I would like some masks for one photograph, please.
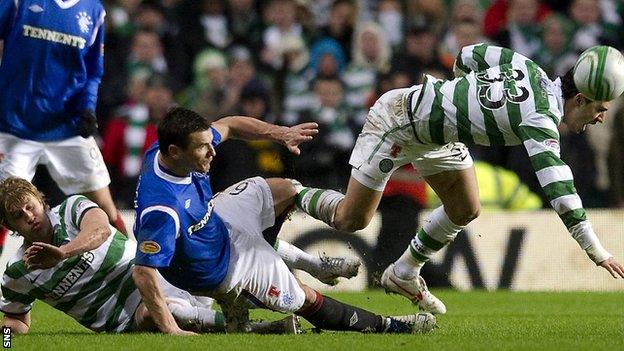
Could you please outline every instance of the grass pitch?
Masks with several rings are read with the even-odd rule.
[[[18,350],[134,350],[144,351],[169,350],[298,350],[331,350],[573,350],[624,350],[624,293],[556,293],[464,292],[435,290],[436,295],[446,302],[449,313],[438,318],[439,328],[428,334],[420,335],[378,335],[335,332],[309,333],[294,336],[272,335],[243,335],[207,334],[194,337],[174,337],[148,333],[120,335],[92,333],[61,313],[40,302],[36,303],[32,313],[32,327],[29,335],[12,337],[12,348]],[[401,297],[373,290],[366,293],[332,293],[328,295],[346,302],[384,314],[407,314],[416,309]],[[264,311],[254,311],[251,318],[279,319],[281,315]],[[304,327],[309,331],[310,325],[305,322]]]

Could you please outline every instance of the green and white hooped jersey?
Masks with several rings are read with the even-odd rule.
[[[132,270],[136,247],[136,243],[117,231],[114,227],[110,226],[111,236],[97,249],[64,260],[54,267],[49,269],[28,270],[22,259],[26,246],[22,246],[8,264],[2,280],[2,298],[0,302],[0,311],[11,314],[23,314],[29,312],[36,298],[51,306],[67,314],[87,328],[96,331],[120,332],[128,329],[132,324],[134,314],[141,300],[139,292],[132,278]],[[83,196],[71,196],[60,205],[52,209],[48,215],[54,228],[53,245],[60,246],[74,239],[78,235],[81,221],[86,211],[98,206]]]
[[[525,145],[538,179],[551,204],[569,230],[587,219],[573,183],[573,177],[570,169],[560,158],[558,126],[563,115],[563,100],[560,80],[551,81],[543,70],[533,61],[508,49],[484,44],[478,44],[462,48],[455,62],[454,72],[457,78],[449,81],[443,81],[427,75],[422,86],[412,90],[421,89],[421,93],[408,100],[416,137],[421,143],[442,145],[456,140],[466,144],[493,145]]]

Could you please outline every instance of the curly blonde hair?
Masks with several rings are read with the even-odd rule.
[[[49,209],[48,205],[43,194],[31,183],[24,179],[16,177],[10,177],[0,182],[0,224],[6,225],[10,210],[26,202],[28,195],[31,195],[43,204],[44,208]]]

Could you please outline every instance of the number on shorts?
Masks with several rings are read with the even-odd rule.
[[[237,195],[241,193],[248,187],[248,182],[246,181],[244,181],[239,183],[234,186],[234,189],[229,192],[230,195]]]

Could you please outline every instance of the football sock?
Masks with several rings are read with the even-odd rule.
[[[322,329],[340,331],[381,332],[385,332],[387,326],[386,318],[368,311],[352,306],[340,302],[316,292],[316,300],[314,304],[296,313],[303,317],[316,327]]]
[[[306,271],[314,276],[314,273],[321,270],[322,261],[319,257],[312,255],[287,242],[278,239],[274,247],[277,252],[290,269],[298,269]]]
[[[225,327],[225,318],[222,312],[215,311],[208,307],[200,307],[191,305],[188,301],[180,299],[176,299],[172,301],[168,298],[168,306],[172,314],[181,327],[198,327],[203,330],[210,328],[223,330]]]
[[[117,216],[116,218],[111,224],[124,235],[128,236],[128,232],[126,228],[125,223],[121,214],[119,210],[117,210]]]
[[[3,251],[7,236],[8,236],[9,232],[8,228],[4,227],[5,226],[0,226],[0,255]]]
[[[333,227],[334,216],[338,205],[345,195],[337,191],[325,189],[311,188],[304,187],[297,193],[296,202],[297,207],[314,218],[320,220]]]
[[[395,263],[394,273],[400,278],[405,279],[410,279],[419,275],[420,269],[430,258],[434,254],[454,240],[457,235],[464,227],[453,223],[448,217],[442,205],[432,211],[422,228],[418,230],[417,234],[412,240],[410,244],[404,253]]]

